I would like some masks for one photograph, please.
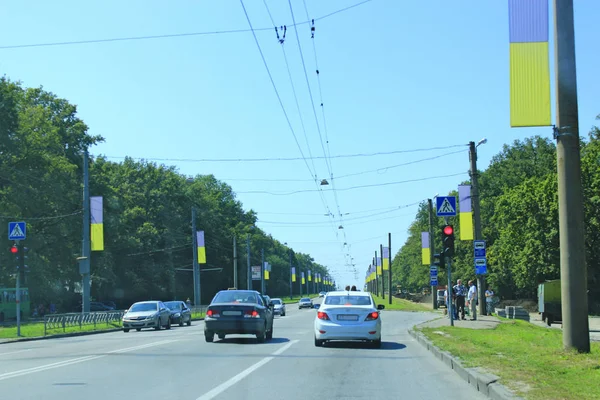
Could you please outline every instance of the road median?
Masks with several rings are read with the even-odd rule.
[[[476,321],[455,321],[455,327],[449,326],[449,320],[444,317],[415,326],[409,333],[435,356],[475,388],[492,399],[529,399],[533,400],[573,398],[580,399],[600,399],[600,388],[597,384],[600,374],[600,363],[598,359],[600,352],[600,344],[592,342],[592,354],[582,354],[563,350],[561,331],[536,326],[524,321],[485,316],[480,316]]]
[[[61,326],[42,322],[32,323],[26,323],[21,325],[21,336],[17,336],[17,330],[16,326],[0,327],[0,344],[39,340],[81,336],[115,332],[122,330],[122,326],[120,321],[112,321],[105,324],[74,324]],[[192,321],[200,321],[204,319],[204,312],[192,312]]]

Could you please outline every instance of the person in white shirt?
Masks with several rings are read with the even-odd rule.
[[[471,316],[472,316],[471,320],[476,320],[477,318],[476,312],[477,302],[477,289],[473,281],[468,281],[469,289],[467,297],[471,311]]]

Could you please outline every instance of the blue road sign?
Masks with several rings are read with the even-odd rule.
[[[483,275],[487,274],[487,262],[486,258],[479,258],[475,259],[475,271],[477,275]]]
[[[430,286],[437,286],[438,284],[438,282],[437,277],[435,278],[431,278],[430,282]]]
[[[456,203],[456,196],[445,196],[443,197],[436,197],[436,212],[437,216],[449,217],[450,216],[457,216],[456,208],[457,210]]]
[[[437,280],[438,272],[437,266],[430,266],[430,278],[436,278]]]
[[[476,240],[473,242],[474,246],[474,257],[477,258],[486,258],[486,242],[483,240]]]
[[[11,240],[24,240],[26,237],[26,223],[24,222],[9,222],[8,227],[8,239]]]

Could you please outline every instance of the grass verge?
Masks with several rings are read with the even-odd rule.
[[[421,330],[436,346],[460,358],[465,367],[482,367],[501,377],[501,383],[517,392],[522,396],[532,400],[549,399],[600,399],[600,343],[592,343],[592,354],[578,354],[572,351],[565,351],[562,347],[562,331],[539,327],[523,321],[505,320],[494,329],[484,329],[480,330],[452,327],[422,328]]]
[[[392,304],[388,304],[390,300],[386,297],[384,300],[382,297],[372,294],[376,304],[381,304],[385,305],[385,310],[410,311],[432,311],[432,310],[420,304],[409,301],[409,300],[392,297]]]
[[[109,330],[122,327],[120,323],[100,323],[95,326],[93,325],[71,326],[64,329],[60,328],[56,329],[48,330],[46,336],[50,336],[60,334],[79,332],[85,332]],[[32,323],[30,324],[25,324],[21,325],[21,337],[40,337],[44,336],[44,323]],[[17,326],[11,326],[9,327],[4,327],[0,328],[0,339],[14,339],[18,338],[17,333]]]

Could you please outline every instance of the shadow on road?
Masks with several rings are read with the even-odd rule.
[[[249,344],[255,345],[258,344],[277,344],[286,343],[290,340],[286,338],[273,338],[270,340],[266,340],[262,343],[258,342],[256,338],[250,337],[245,337],[227,338],[220,340],[215,337],[214,343],[225,344],[242,344],[240,345]]]
[[[355,349],[369,348],[375,350],[400,350],[406,348],[406,345],[400,343],[394,342],[382,342],[381,348],[373,348],[370,343],[366,342],[354,341],[356,342],[331,341],[324,344],[325,347],[335,349],[342,349],[357,348]]]

